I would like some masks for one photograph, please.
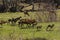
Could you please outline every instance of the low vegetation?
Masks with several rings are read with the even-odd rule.
[[[14,26],[9,25],[11,24],[6,25],[8,24],[1,25],[3,26],[0,25],[1,29],[0,27],[0,40],[60,40],[60,35],[59,37],[60,31],[60,23],[58,22],[50,22],[48,23],[38,23],[37,26],[38,26],[42,25],[42,29],[41,27],[40,32],[39,30],[38,32],[36,27],[32,28],[28,28],[24,29],[19,28],[17,24]],[[8,20],[8,19],[13,17],[14,18],[21,16],[23,17],[21,18],[31,18],[32,16],[33,20],[35,16],[32,15],[36,15],[31,13],[30,11],[29,15],[30,13],[30,17],[28,16],[24,17],[24,14],[19,12],[20,13],[15,12],[17,13],[8,13],[8,12],[4,14],[2,12],[0,15],[0,20]],[[46,31],[46,29],[49,24],[55,24],[55,25],[52,29],[52,31]],[[26,26],[25,24],[24,26]]]

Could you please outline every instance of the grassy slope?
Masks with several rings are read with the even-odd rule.
[[[2,28],[0,28],[0,40],[5,40],[3,39],[8,40],[10,39],[17,40],[20,38],[32,38],[36,37],[47,38],[49,40],[60,40],[60,35],[59,37],[60,31],[60,23],[58,22],[52,22],[56,25],[55,26],[53,29],[55,30],[51,31],[48,31],[50,32],[46,31],[46,27],[48,24],[52,24],[50,23],[40,23],[37,25],[43,25],[42,29],[40,30],[42,31],[36,32],[36,28],[34,29],[18,29],[20,28],[16,25],[17,26],[11,26],[6,24],[2,26],[4,27]],[[8,18],[15,17],[22,16],[24,18],[23,16],[25,16],[21,13],[16,13],[12,14],[11,12],[11,14],[7,13],[5,14],[0,14],[0,18],[1,16],[0,21],[2,19],[7,20]],[[34,14],[29,13],[32,15],[34,15]],[[31,17],[35,18],[33,16]],[[58,11],[58,13],[59,13],[59,12]],[[17,15],[18,15],[19,16],[17,16]]]

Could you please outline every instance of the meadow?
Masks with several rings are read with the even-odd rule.
[[[37,29],[35,27],[34,29],[32,28],[28,29],[30,28],[25,29],[21,29],[17,26],[19,25],[13,26],[12,27],[9,23],[8,25],[6,24],[3,25],[1,29],[0,27],[0,40],[22,40],[26,39],[27,40],[32,38],[46,38],[48,40],[60,40],[60,22],[51,22],[47,23],[38,23],[37,27],[38,25],[42,25],[41,31],[37,31]],[[26,16],[28,17],[24,17],[24,14],[19,12],[14,13],[10,13],[8,12],[6,13],[1,13],[0,16],[0,20],[6,20],[13,17],[14,18],[21,16],[23,17],[21,18],[30,18],[31,16],[33,19],[35,14],[32,14],[30,11],[29,15],[30,13],[30,17]],[[46,31],[46,28],[48,24],[55,24],[54,29],[53,27],[53,31]],[[58,10],[57,13],[58,16],[57,16],[59,19],[59,12]],[[1,25],[0,24],[0,26],[1,26]],[[40,40],[41,40],[42,39],[40,39]]]

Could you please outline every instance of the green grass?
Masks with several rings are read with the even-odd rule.
[[[12,40],[10,39],[14,40],[18,40],[21,39],[19,40],[26,38],[37,38],[38,37],[43,38],[47,38],[49,40],[60,40],[60,22],[52,22],[50,23],[38,23],[37,27],[38,25],[42,25],[43,26],[40,32],[39,30],[37,33],[36,29],[37,30],[36,28],[32,29],[33,28],[27,29],[21,29],[17,26],[19,25],[13,26],[12,26],[8,24],[9,25],[5,24],[2,26],[4,28],[0,28],[0,40]],[[10,15],[7,11],[7,13],[2,14],[4,13],[0,14],[1,19],[0,17],[0,20],[6,20],[13,17],[15,18],[21,16],[23,17],[21,18],[25,18],[23,13],[18,12],[14,13],[10,13]],[[54,23],[55,24],[55,28],[54,26],[53,31],[46,31],[46,28],[48,24],[53,24]],[[31,16],[33,19],[35,14],[33,14],[30,12],[29,11],[30,17],[27,16],[26,18],[30,18]],[[34,12],[33,11],[33,13],[34,13]],[[59,13],[59,12],[58,11],[58,13]]]
[[[46,28],[48,24],[51,24],[51,23],[39,23],[38,25],[40,24],[41,25],[43,26],[42,28],[41,31],[39,31],[38,32],[36,31],[37,29],[35,28],[34,29],[30,28],[30,29],[21,29],[17,25],[16,26],[11,26],[6,24],[2,26],[4,28],[0,28],[0,36],[2,36],[0,38],[2,37],[4,39],[5,38],[5,39],[11,38],[12,37],[13,40],[18,40],[21,35],[22,38],[37,38],[37,37],[40,37],[40,38],[47,38],[48,40],[54,40],[55,39],[55,40],[60,40],[60,36],[59,35],[60,34],[60,26],[59,25],[60,23],[54,23],[55,24],[55,27],[53,28],[53,31],[46,31]],[[11,36],[11,35],[13,35]],[[13,37],[12,36],[13,36]],[[16,39],[15,39],[16,38]]]

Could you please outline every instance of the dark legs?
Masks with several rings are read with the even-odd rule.
[[[52,31],[53,26],[48,26],[46,29],[46,31]]]

